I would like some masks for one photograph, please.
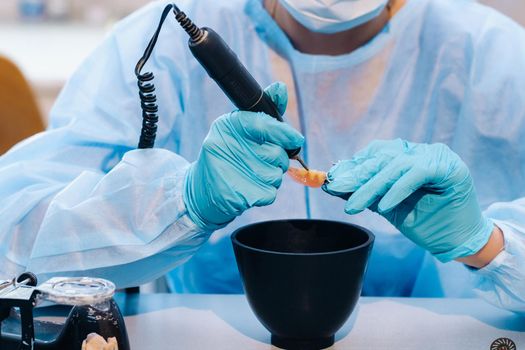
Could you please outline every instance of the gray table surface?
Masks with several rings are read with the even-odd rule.
[[[498,338],[505,337],[514,340],[518,350],[525,349],[525,317],[493,307],[481,300],[471,299],[368,298],[363,296],[348,322],[336,335],[336,343],[329,349],[433,349],[490,350],[491,343]],[[117,300],[125,317],[132,350],[172,349],[197,350],[278,349],[270,345],[270,334],[256,319],[243,295],[140,294],[132,296],[118,296]]]

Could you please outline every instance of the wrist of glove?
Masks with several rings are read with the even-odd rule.
[[[212,125],[203,145],[197,161],[193,163],[187,172],[183,197],[190,217],[200,227],[206,230],[215,230],[225,226],[235,218],[251,207],[268,205],[274,202],[283,174],[288,169],[289,161],[286,149],[295,149],[301,147],[304,141],[302,135],[287,124],[278,121],[266,114],[242,111],[235,111],[218,118]],[[287,101],[286,86],[281,83],[274,83],[266,91],[283,114]]]
[[[443,262],[475,254],[486,244],[493,229],[493,223],[482,215],[477,199],[472,179],[467,167],[461,159],[444,144],[418,144],[400,140],[376,141],[358,153],[350,160],[338,162],[328,173],[329,183],[322,188],[327,192],[334,195],[353,192],[345,206],[345,213],[356,214],[368,208],[383,216],[408,238],[431,253]]]

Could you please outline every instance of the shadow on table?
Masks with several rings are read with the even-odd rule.
[[[270,344],[270,334],[256,318],[249,306],[247,301],[244,296],[234,295],[222,295],[219,301],[212,296],[208,297],[196,296],[189,294],[181,298],[175,294],[171,294],[167,299],[165,295],[159,294],[150,294],[132,295],[118,294],[115,298],[122,312],[126,316],[130,316],[178,307],[184,307],[196,310],[208,310],[214,312],[219,318],[244,335],[260,342]],[[354,326],[359,310],[358,304],[351,316],[343,326],[336,334],[336,342],[346,337]],[[243,302],[238,302],[240,297]]]
[[[469,316],[485,324],[501,330],[523,332],[525,332],[525,315],[519,315],[509,311],[503,310],[491,305],[480,299],[450,299],[444,298],[432,299],[410,298],[394,298],[386,300],[392,302],[414,307],[421,308],[440,315],[463,316]],[[367,304],[384,301],[384,298],[369,298],[360,300],[362,304]]]

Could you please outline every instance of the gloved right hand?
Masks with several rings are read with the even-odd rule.
[[[303,136],[289,125],[278,121],[266,114],[243,111],[235,111],[218,118],[213,124],[203,144],[198,160],[191,165],[186,175],[184,194],[184,201],[190,217],[201,229],[214,230],[223,227],[252,206],[265,206],[274,202],[277,188],[281,185],[283,173],[288,170],[289,160],[285,149],[295,149],[301,147],[304,142]],[[286,107],[287,99],[286,86],[282,83],[273,83],[266,91],[283,114]]]

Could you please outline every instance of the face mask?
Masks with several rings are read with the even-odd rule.
[[[334,33],[344,31],[353,28],[370,20],[379,15],[389,0],[280,0],[281,3],[296,20],[311,31],[323,33]]]

